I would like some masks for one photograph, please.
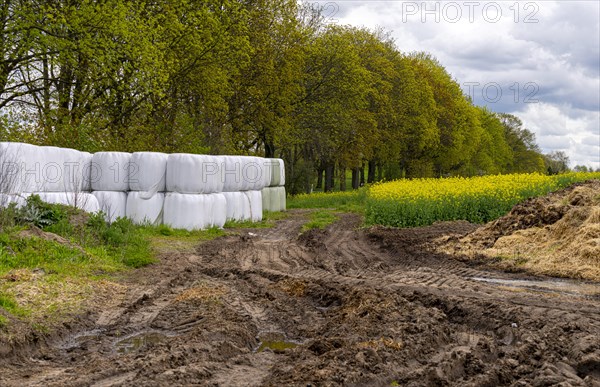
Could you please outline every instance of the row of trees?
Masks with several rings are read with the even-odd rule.
[[[318,9],[290,0],[178,0],[160,1],[138,0],[4,0],[0,5],[0,137],[6,139],[73,147],[90,151],[107,150],[253,154],[284,158],[288,166],[288,190],[293,193],[309,190],[315,185],[331,190],[338,175],[344,190],[346,171],[352,170],[352,186],[385,178],[514,172],[547,171],[548,164],[536,144],[534,136],[516,116],[495,113],[472,104],[442,65],[426,53],[402,54],[386,32],[329,24]]]

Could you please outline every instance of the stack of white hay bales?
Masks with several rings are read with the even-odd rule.
[[[243,221],[247,220],[256,221],[262,220],[262,199],[261,190],[269,184],[270,175],[268,169],[268,164],[266,159],[257,157],[241,156],[222,156],[222,166],[221,170],[224,184],[223,190],[227,203],[227,220]]]
[[[163,224],[189,230],[223,226],[227,220],[245,221],[261,221],[263,210],[276,211],[285,210],[284,168],[282,160],[245,156],[216,156],[189,154],[168,154],[152,152],[98,152],[93,155],[75,150],[16,143],[0,143],[0,162],[2,169],[0,176],[0,206],[13,201],[22,205],[29,194],[36,193],[45,201],[76,206],[90,212],[103,211],[110,222],[120,217],[128,217],[136,223]]]
[[[129,185],[130,191],[127,198],[126,216],[137,223],[147,223],[155,225],[163,224],[163,209],[165,198],[166,181],[167,159],[168,155],[163,153],[149,152],[136,152],[132,154],[129,171]]]
[[[119,152],[98,152],[93,155],[92,160],[92,166],[90,175],[92,194],[97,198],[100,208],[104,213],[109,221],[113,221],[119,217],[125,217],[127,200],[129,188],[129,169],[131,157],[131,153]]]
[[[284,184],[285,186],[285,169],[283,159],[266,159],[269,164],[270,177],[268,186],[262,190],[262,202],[263,210],[275,212],[286,210],[286,194]]]
[[[19,205],[23,205],[27,197],[32,194],[38,194],[43,201],[73,206],[89,212],[95,212],[99,210],[99,204],[95,196],[90,193],[90,177],[92,154],[71,149],[46,146],[37,146],[29,144],[2,142],[0,146],[0,163],[1,167],[0,176],[0,204],[5,205],[11,202],[15,202]]]
[[[221,194],[223,186],[220,172],[218,156],[187,154],[169,154],[167,161],[167,177],[166,184],[167,192],[164,205],[164,223],[174,228],[195,229],[203,229],[215,226],[222,228],[226,220],[226,204],[225,197]]]

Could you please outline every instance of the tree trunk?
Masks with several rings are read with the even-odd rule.
[[[316,189],[322,189],[323,187],[323,178],[324,168],[320,166],[317,170],[317,180]]]
[[[383,180],[383,167],[379,162],[377,165],[376,163],[377,176],[377,180],[379,181]]]
[[[360,181],[359,182],[359,186],[364,186],[365,184],[365,165],[363,162],[359,170],[359,177]]]
[[[367,182],[370,183],[374,183],[375,181],[376,164],[374,160],[370,160],[368,163],[368,173]]]
[[[352,170],[352,188],[354,189],[358,189],[360,184],[360,168],[355,168],[353,169]]]
[[[345,175],[346,173],[346,168],[341,166],[339,168],[339,183],[340,191],[346,191],[346,179]]]
[[[334,164],[332,163],[327,163],[325,167],[325,175],[324,188],[324,192],[330,192],[333,190],[334,184]]]
[[[264,138],[265,158],[274,158],[275,152],[275,147],[273,143],[271,141],[267,140],[266,135]]]

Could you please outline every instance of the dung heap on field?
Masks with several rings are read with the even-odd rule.
[[[456,242],[447,244],[443,247],[444,251],[471,256],[481,254],[486,257],[495,259],[501,268],[524,269],[534,273],[596,280],[600,280],[600,181],[592,180],[555,192],[543,197],[528,200],[515,206],[510,213],[480,228]]]

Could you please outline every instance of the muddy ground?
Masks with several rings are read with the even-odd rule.
[[[475,386],[520,385],[600,386],[600,287],[593,283],[583,284],[491,270],[483,263],[433,252],[431,241],[442,237],[459,238],[477,227],[464,222],[444,223],[425,228],[400,230],[382,228],[360,229],[360,218],[347,214],[326,230],[313,230],[298,236],[307,212],[295,211],[271,229],[240,230],[233,234],[199,245],[194,252],[175,251],[161,256],[161,263],[135,271],[121,281],[124,291],[62,329],[62,334],[13,349],[0,360],[0,386],[56,386],[165,385],[250,386],[404,385],[411,386],[434,385]]]

